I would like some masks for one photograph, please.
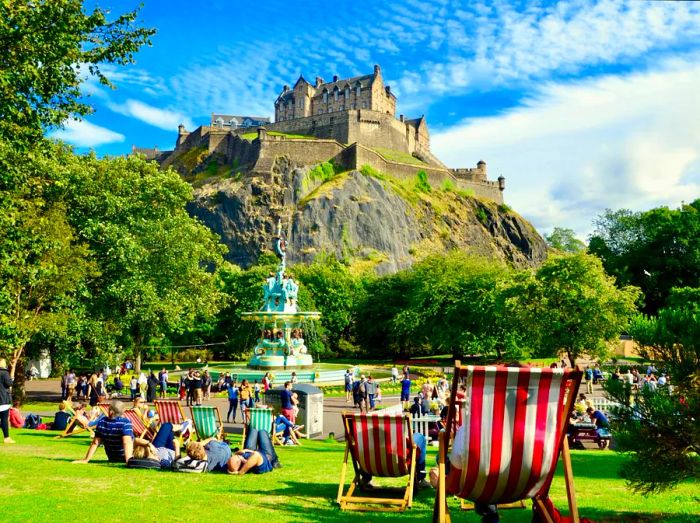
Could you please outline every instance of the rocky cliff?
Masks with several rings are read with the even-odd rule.
[[[373,268],[379,273],[395,272],[432,253],[458,248],[508,262],[520,267],[538,265],[546,256],[546,244],[532,226],[506,206],[479,199],[450,187],[436,188],[393,178],[369,169],[339,173],[295,167],[283,158],[278,158],[269,177],[231,176],[210,180],[197,187],[189,210],[215,231],[229,248],[229,260],[244,267],[255,263],[262,251],[271,245],[277,219],[281,218],[289,246],[289,263],[309,262],[322,253],[331,253],[360,268]]]

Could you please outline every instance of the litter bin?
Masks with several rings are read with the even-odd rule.
[[[299,383],[294,385],[292,389],[297,394],[299,402],[299,413],[296,419],[296,424],[305,426],[302,430],[309,438],[323,437],[323,393],[319,388],[312,385]],[[281,407],[281,392],[285,386],[281,386],[268,390],[265,394],[265,400],[267,405],[272,407],[278,414]]]

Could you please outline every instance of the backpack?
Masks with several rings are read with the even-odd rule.
[[[207,464],[207,460],[196,460],[186,456],[176,460],[173,464],[173,469],[178,472],[197,473],[201,473],[206,471]]]
[[[41,417],[37,415],[33,414],[28,414],[25,419],[24,428],[29,429],[37,429],[42,422]]]

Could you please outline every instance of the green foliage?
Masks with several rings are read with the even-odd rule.
[[[482,225],[486,225],[488,222],[489,217],[486,211],[483,206],[480,205],[476,207],[475,214],[476,217]]]
[[[423,170],[421,170],[416,174],[414,187],[416,191],[421,192],[428,193],[432,191],[432,188],[428,180],[428,174]]]
[[[6,0],[0,3],[0,39],[3,51],[0,55],[0,138],[24,147],[37,142],[47,128],[59,126],[71,117],[75,118],[91,113],[93,109],[83,101],[80,88],[88,75],[96,78],[103,85],[112,86],[102,70],[105,64],[127,64],[132,62],[134,54],[144,45],[150,44],[150,39],[155,30],[136,27],[138,10],[115,16],[100,7],[93,8],[91,12],[85,12],[82,0],[58,0],[27,2]]]
[[[555,227],[551,234],[545,234],[544,239],[549,247],[565,253],[575,253],[583,251],[586,249],[585,244],[575,236],[575,232],[571,229],[565,228]]]
[[[504,203],[502,203],[498,205],[499,212],[506,214],[511,212],[512,210],[512,208],[506,204]]]
[[[336,168],[332,162],[324,162],[317,165],[309,172],[311,179],[315,180],[319,180],[323,183],[330,181],[336,174]]]
[[[512,299],[519,302],[518,310],[522,321],[531,327],[531,339],[535,340],[538,348],[537,356],[555,355],[562,351],[566,351],[572,363],[583,354],[598,358],[607,355],[607,343],[618,339],[619,335],[627,329],[629,321],[635,310],[635,304],[640,295],[639,290],[633,287],[616,288],[613,277],[606,275],[599,258],[583,253],[566,256],[551,256],[533,276],[520,282]]]
[[[300,283],[300,288],[305,287],[310,292],[317,307],[322,314],[321,323],[325,330],[328,346],[332,351],[337,351],[341,337],[348,338],[355,303],[360,289],[357,281],[349,271],[347,267],[331,256],[320,256],[309,266],[296,266],[293,271]]]
[[[365,164],[361,166],[360,170],[361,174],[379,179],[385,179],[384,175],[377,170],[371,166],[366,164]]]
[[[614,211],[608,210],[595,221],[596,229],[589,243],[589,252],[600,257],[607,272],[615,276],[620,285],[634,285],[641,288],[645,296],[644,312],[653,314],[664,306],[673,287],[700,287],[700,199],[695,201],[676,210],[662,207],[636,213],[626,210]]]
[[[447,178],[442,182],[441,186],[441,190],[445,192],[454,192],[455,188],[454,182],[449,178]]]
[[[623,469],[623,475],[634,489],[646,493],[662,491],[677,486],[683,479],[700,476],[700,288],[672,289],[667,301],[668,305],[660,310],[657,317],[638,316],[631,322],[630,333],[640,345],[640,354],[651,359],[669,375],[674,392],[668,387],[658,387],[654,390],[644,386],[641,391],[633,391],[629,385],[613,381],[606,385],[607,392],[624,406],[616,411],[617,419],[616,423],[617,443],[619,449],[631,453],[628,466]],[[646,467],[647,463],[654,463],[653,469]]]
[[[614,409],[615,418],[612,422],[617,450],[627,453],[627,461],[620,469],[620,473],[634,490],[645,494],[658,493],[678,486],[681,481],[691,478],[700,479],[700,394],[697,386],[673,392],[667,387],[658,387],[654,390],[644,386],[640,391],[633,391],[629,385],[618,380],[610,380],[604,385],[609,396],[624,406]]]

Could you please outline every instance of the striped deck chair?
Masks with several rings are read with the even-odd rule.
[[[181,425],[186,418],[182,407],[179,400],[172,400],[156,399],[154,402],[158,415],[158,419],[159,423],[171,423],[175,425]]]
[[[174,400],[156,399],[154,402],[158,416],[158,421],[160,424],[165,423],[171,423],[174,425],[182,425],[187,419],[179,400]],[[181,433],[179,438],[182,445],[188,438],[189,429],[185,434]]]
[[[455,433],[453,419],[457,414],[456,409],[449,408],[446,429],[440,433],[439,463],[439,479],[432,522],[450,522],[446,501],[448,493],[476,503],[501,505],[532,498],[536,517],[542,522],[557,523],[561,517],[547,496],[560,454],[563,462],[570,517],[574,523],[579,522],[566,432],[569,418],[583,373],[578,369],[568,369],[462,366],[456,361],[450,405],[455,405],[455,392],[461,383],[467,387],[461,426]],[[448,450],[451,443],[464,451],[454,452],[448,459]],[[451,470],[446,475],[446,463],[450,458]]]
[[[352,510],[404,511],[412,506],[413,490],[415,478],[416,446],[413,442],[410,416],[401,414],[384,415],[379,412],[367,414],[342,413],[345,430],[346,446],[337,499],[341,509]],[[361,483],[361,472],[376,477],[391,477],[395,478],[408,476],[407,485],[399,497],[368,497],[353,495],[356,489]],[[356,474],[348,490],[343,494],[349,456]]]
[[[277,433],[274,429],[273,425],[275,417],[273,409],[264,407],[266,408],[252,408],[248,409],[250,420],[248,424],[244,425],[242,439],[242,443],[244,443],[249,429],[255,429],[268,432],[273,445],[283,445],[282,433]]]
[[[111,404],[111,402],[101,402],[97,403],[96,408],[99,408],[105,416],[109,416],[109,411]]]
[[[192,406],[190,408],[195,429],[197,436],[200,441],[206,439],[214,437],[218,440],[223,440],[223,422],[218,407],[212,406]]]
[[[123,412],[123,414],[132,424],[133,432],[136,437],[144,438],[152,441],[156,434],[153,431],[149,430],[148,423],[137,409],[128,409]]]

